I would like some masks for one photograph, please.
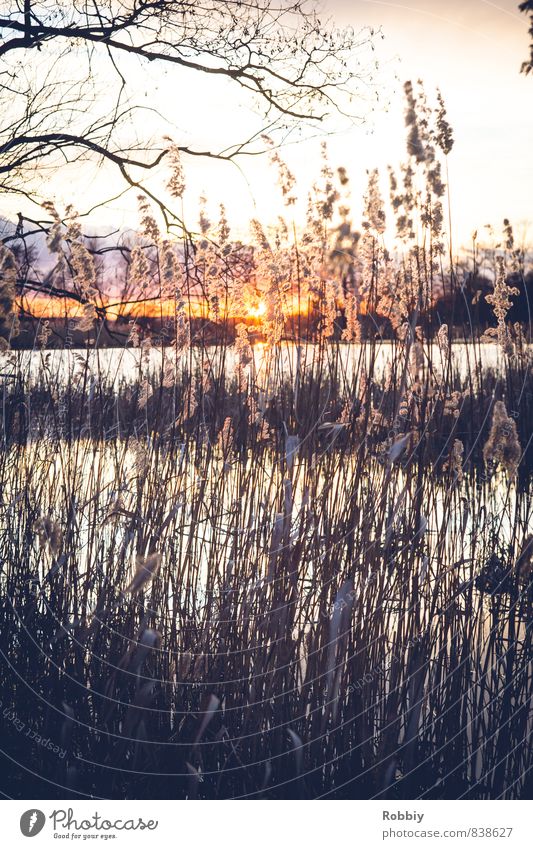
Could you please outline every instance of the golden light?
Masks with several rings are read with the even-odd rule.
[[[247,312],[249,317],[252,318],[258,319],[265,315],[266,311],[266,303],[263,301],[259,301],[256,305],[252,307],[248,307]]]

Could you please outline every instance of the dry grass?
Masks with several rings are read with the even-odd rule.
[[[358,359],[351,348],[348,370],[343,345],[308,346],[290,367],[273,354],[261,369],[249,363],[245,387],[221,351],[191,349],[170,378],[165,364],[150,375],[144,397],[145,374],[113,384],[103,371],[80,362],[65,380],[42,368],[30,393],[19,354],[19,380],[6,381],[0,475],[2,514],[0,538],[4,748],[3,791],[12,796],[194,797],[519,798],[531,793],[531,589],[524,565],[531,526],[531,360],[526,348],[518,358],[505,358],[500,373],[482,369],[480,349],[472,343],[466,370],[453,359],[453,341],[442,368],[429,344],[415,353],[408,341],[392,343],[392,371],[378,371],[373,344]],[[495,403],[511,411],[521,449],[517,477],[484,465],[483,450],[491,436]],[[19,721],[67,751],[63,758],[13,730],[12,710]]]
[[[135,324],[127,340],[136,350],[101,351],[97,339],[106,320],[105,265],[84,241],[79,221],[62,218],[49,204],[48,248],[58,261],[48,279],[82,307],[77,326],[92,338],[91,351],[48,352],[51,325],[33,328],[37,351],[4,353],[0,461],[0,598],[3,748],[2,793],[21,798],[86,796],[136,798],[520,798],[532,796],[531,562],[533,446],[532,356],[523,303],[528,301],[527,251],[517,247],[507,218],[503,240],[483,252],[475,236],[467,264],[456,261],[443,221],[451,216],[442,175],[454,142],[441,98],[432,110],[422,88],[406,83],[408,160],[390,179],[390,212],[386,215],[378,172],[370,172],[360,233],[353,232],[345,168],[334,174],[325,157],[301,235],[283,220],[266,231],[255,221],[250,245],[232,240],[224,212],[216,225],[201,216],[199,237],[177,246],[162,235],[146,199],[141,198],[141,231],[124,256],[122,301],[149,302],[168,346],[162,349]],[[5,326],[13,327],[12,257],[4,255]],[[252,350],[247,327],[238,318],[255,315],[265,344]],[[500,363],[491,360],[481,341],[497,340]],[[386,221],[396,229],[395,249],[385,247]],[[291,176],[276,155],[284,194]]]

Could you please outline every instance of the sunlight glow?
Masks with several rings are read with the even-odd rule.
[[[258,319],[262,317],[266,314],[266,303],[261,299],[256,305],[247,308],[247,314],[250,318],[254,318]]]

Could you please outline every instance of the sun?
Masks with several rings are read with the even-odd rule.
[[[266,303],[260,299],[255,306],[248,307],[247,313],[249,317],[258,319],[264,316],[266,312]]]

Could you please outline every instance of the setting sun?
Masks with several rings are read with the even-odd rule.
[[[250,318],[259,319],[266,315],[266,303],[261,299],[256,305],[248,307],[247,314]]]

